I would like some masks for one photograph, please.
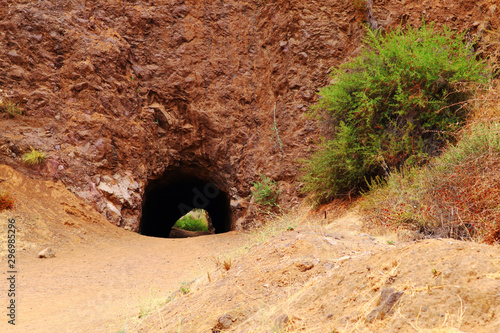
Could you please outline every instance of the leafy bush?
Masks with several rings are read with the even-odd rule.
[[[409,28],[405,30],[400,28],[384,35],[368,30],[364,49],[360,55],[332,72],[334,83],[320,90],[320,100],[312,109],[318,114],[323,113],[323,120],[336,127],[336,135],[332,140],[324,141],[320,149],[305,165],[305,192],[313,193],[316,203],[329,202],[334,196],[360,191],[366,184],[365,179],[370,179],[378,175],[385,175],[406,163],[421,163],[429,156],[438,154],[444,145],[454,139],[450,134],[462,125],[468,111],[467,102],[477,85],[489,81],[485,63],[475,60],[472,49],[463,43],[463,35],[454,35],[446,26],[440,33],[432,26],[423,25],[420,29]]]
[[[176,222],[174,226],[180,229],[191,231],[208,231],[208,226],[202,221],[204,220],[194,218],[188,214],[187,214]]]
[[[47,155],[43,152],[35,149],[31,147],[31,148],[30,152],[26,153],[21,157],[23,161],[26,165],[31,166],[37,165],[43,163]]]
[[[14,207],[15,200],[14,199],[10,194],[0,192],[0,212],[4,210],[11,209]]]
[[[14,117],[17,116],[22,115],[22,109],[18,105],[13,102],[9,100],[5,101],[3,101],[0,105],[0,110],[7,113],[12,116]]]
[[[254,189],[252,189],[252,194],[254,197],[257,204],[263,205],[276,206],[280,192],[278,184],[270,178],[260,174],[261,182],[253,182]]]
[[[384,226],[411,229],[428,236],[448,237],[483,240],[489,243],[500,242],[500,204],[498,200],[500,196],[500,174],[497,169],[500,164],[500,121],[477,123],[462,131],[460,139],[456,145],[452,146],[441,155],[433,160],[424,168],[405,168],[391,174],[386,182],[372,182],[370,192],[365,195],[362,205],[372,224]]]

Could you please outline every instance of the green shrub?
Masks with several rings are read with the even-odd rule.
[[[338,195],[357,192],[365,186],[366,180],[378,175],[385,175],[404,164],[421,163],[429,156],[437,155],[445,144],[454,140],[450,134],[462,125],[468,111],[467,101],[480,83],[486,83],[489,76],[485,64],[475,59],[471,48],[462,43],[463,35],[455,35],[445,26],[440,33],[432,26],[423,25],[420,29],[409,28],[405,30],[400,28],[384,35],[368,30],[364,49],[360,55],[332,72],[334,83],[320,90],[320,99],[312,111],[323,116],[323,120],[336,128],[336,134],[332,140],[324,141],[320,149],[305,165],[305,191],[312,194],[317,203],[326,202]]]
[[[208,227],[206,223],[205,224],[203,220],[194,218],[188,214],[183,217],[176,222],[174,226],[180,229],[191,231],[208,231]]]
[[[7,101],[3,101],[0,105],[0,110],[3,112],[5,112],[14,117],[17,116],[22,115],[22,109],[15,103],[9,100],[5,100]]]
[[[254,189],[252,189],[252,194],[254,197],[257,204],[263,205],[276,206],[280,192],[278,184],[270,178],[260,174],[261,182],[253,182]]]
[[[43,152],[35,149],[31,147],[31,148],[30,152],[26,153],[21,157],[23,161],[26,165],[31,166],[37,165],[43,163],[47,155]]]

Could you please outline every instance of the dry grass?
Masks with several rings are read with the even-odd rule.
[[[500,120],[500,79],[496,79],[488,88],[484,90],[479,92],[476,97],[472,102],[475,111],[471,115],[469,122],[469,126],[478,122],[487,122],[491,121]],[[499,58],[500,60],[500,53]]]
[[[1,193],[0,191],[0,212],[4,210],[12,209],[14,206],[15,201],[13,197],[8,193]]]
[[[307,212],[300,210],[295,212],[284,215],[269,213],[268,217],[266,220],[265,224],[261,227],[253,230],[248,234],[249,244],[262,244],[266,242],[274,236],[280,233],[285,230],[292,231],[300,223],[304,221],[303,215]]]
[[[229,271],[232,266],[233,260],[232,262],[232,258],[227,258],[215,257],[214,256],[213,261],[216,267],[216,269],[224,269],[225,271]]]
[[[458,133],[459,142],[454,146],[450,146],[440,157],[435,159],[427,166],[421,169],[407,168],[393,173],[387,181],[379,179],[372,183],[371,190],[364,198],[361,204],[362,209],[368,217],[368,224],[375,228],[385,227],[414,230],[421,237],[449,237],[468,240],[473,239],[490,243],[500,242],[500,173],[500,90],[497,85],[491,87],[474,102],[477,111],[472,115],[469,124]]]
[[[0,111],[7,112],[10,116],[14,117],[22,115],[22,108],[18,106],[19,105],[15,103],[10,100],[3,100],[5,101],[0,101]]]
[[[500,74],[500,29],[492,30],[490,26],[487,25],[484,30],[480,31],[481,37],[478,41],[478,55],[484,58],[489,59],[490,65],[494,74]]]
[[[41,164],[45,159],[48,156],[44,152],[37,150],[32,147],[31,148],[30,152],[26,153],[22,156],[22,159],[25,164],[29,166],[33,166]]]

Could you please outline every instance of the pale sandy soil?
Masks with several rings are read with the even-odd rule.
[[[500,247],[446,239],[423,240],[416,242],[401,242],[393,235],[377,237],[360,231],[361,220],[352,212],[337,220],[334,211],[329,211],[327,220],[323,215],[307,212],[274,219],[268,223],[277,226],[245,234],[236,232],[185,239],[161,239],[142,236],[113,226],[59,184],[26,178],[8,167],[0,166],[0,187],[16,196],[16,209],[0,213],[1,266],[0,303],[4,310],[7,304],[7,220],[15,217],[17,227],[16,278],[16,327],[8,325],[5,313],[0,318],[0,332],[377,332],[500,332]],[[402,295],[389,311],[379,318],[374,316],[383,304],[381,291],[389,288]],[[48,259],[37,258],[37,252],[48,246],[55,250],[56,257]],[[232,318],[222,326],[220,317]],[[224,260],[230,264],[223,268]]]

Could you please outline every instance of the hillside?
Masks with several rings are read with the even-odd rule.
[[[15,327],[6,316],[0,321],[0,332],[362,332],[500,332],[500,258],[498,208],[500,151],[489,150],[459,164],[432,162],[424,173],[393,173],[392,187],[374,187],[371,197],[347,197],[313,209],[304,198],[301,160],[316,152],[323,136],[328,138],[335,130],[307,114],[319,98],[318,90],[329,83],[331,70],[360,54],[367,21],[384,31],[406,24],[418,27],[425,21],[463,33],[480,58],[490,58],[492,70],[500,70],[500,18],[497,0],[358,1],[334,0],[246,0],[242,1],[146,0],[7,0],[0,2],[0,243],[0,251],[4,280],[0,287],[2,307],[15,303]],[[500,91],[497,78],[470,102],[474,113],[456,137],[482,143],[473,147],[492,147],[484,138],[500,139],[495,123],[500,120]],[[176,220],[194,208],[205,209],[216,234],[182,239],[167,238]],[[257,182],[266,179],[277,187],[276,206],[260,205],[254,194]],[[40,250],[53,249],[55,257],[39,258]],[[30,160],[24,155],[29,152],[39,153]],[[15,246],[11,239],[15,223]]]
[[[219,267],[217,272],[201,277],[191,285],[187,294],[177,293],[163,301],[165,305],[156,309],[136,328],[131,324],[123,326],[125,332],[365,332],[497,332],[500,328],[498,313],[500,306],[499,248],[447,239],[437,239],[389,245],[385,239],[346,230],[346,223],[355,224],[357,217],[350,215],[340,220],[328,220],[324,226],[317,225],[314,218],[305,218],[304,223],[291,230],[286,229],[263,243],[252,246],[245,255],[234,260],[229,270]]]
[[[21,1],[7,0],[0,5],[0,101],[18,104],[24,115],[13,118],[0,112],[0,163],[9,165],[30,176],[63,181],[64,185],[116,225],[138,231],[146,192],[154,190],[157,181],[167,185],[174,178],[198,179],[215,185],[229,204],[220,231],[252,228],[256,211],[248,198],[252,182],[257,181],[260,172],[280,183],[283,209],[297,206],[300,186],[295,180],[300,168],[296,160],[308,156],[315,147],[319,134],[330,131],[304,114],[317,99],[316,90],[327,84],[329,71],[359,52],[364,32],[365,11],[360,3],[341,0],[297,1],[210,1],[201,3],[193,0],[127,1]],[[495,0],[467,1],[382,1],[374,1],[373,16],[381,29],[389,29],[401,23],[419,25],[423,18],[439,27],[445,24],[458,31],[468,31],[470,39],[485,40],[481,45],[491,45],[499,24]],[[46,162],[42,167],[29,168],[22,163],[21,158],[31,147],[49,154]]]
[[[2,320],[0,330],[7,332],[180,332],[208,332],[214,331],[239,332],[496,332],[500,329],[500,260],[500,247],[447,239],[436,239],[413,242],[398,241],[396,234],[374,236],[362,232],[360,217],[333,205],[315,213],[303,208],[295,213],[269,220],[266,227],[247,233],[228,233],[184,239],[168,239],[147,237],[113,226],[58,183],[30,179],[4,165],[0,170],[1,185],[10,192],[15,188],[17,201],[14,209],[0,212],[2,237],[6,236],[7,219],[15,218],[17,226],[17,256],[19,273],[17,277],[17,324],[14,328]],[[390,288],[395,293],[403,292],[391,312],[388,305],[377,310],[381,292]],[[37,253],[48,245],[55,251],[55,258],[37,259]],[[2,248],[1,257],[4,264],[7,252]]]

